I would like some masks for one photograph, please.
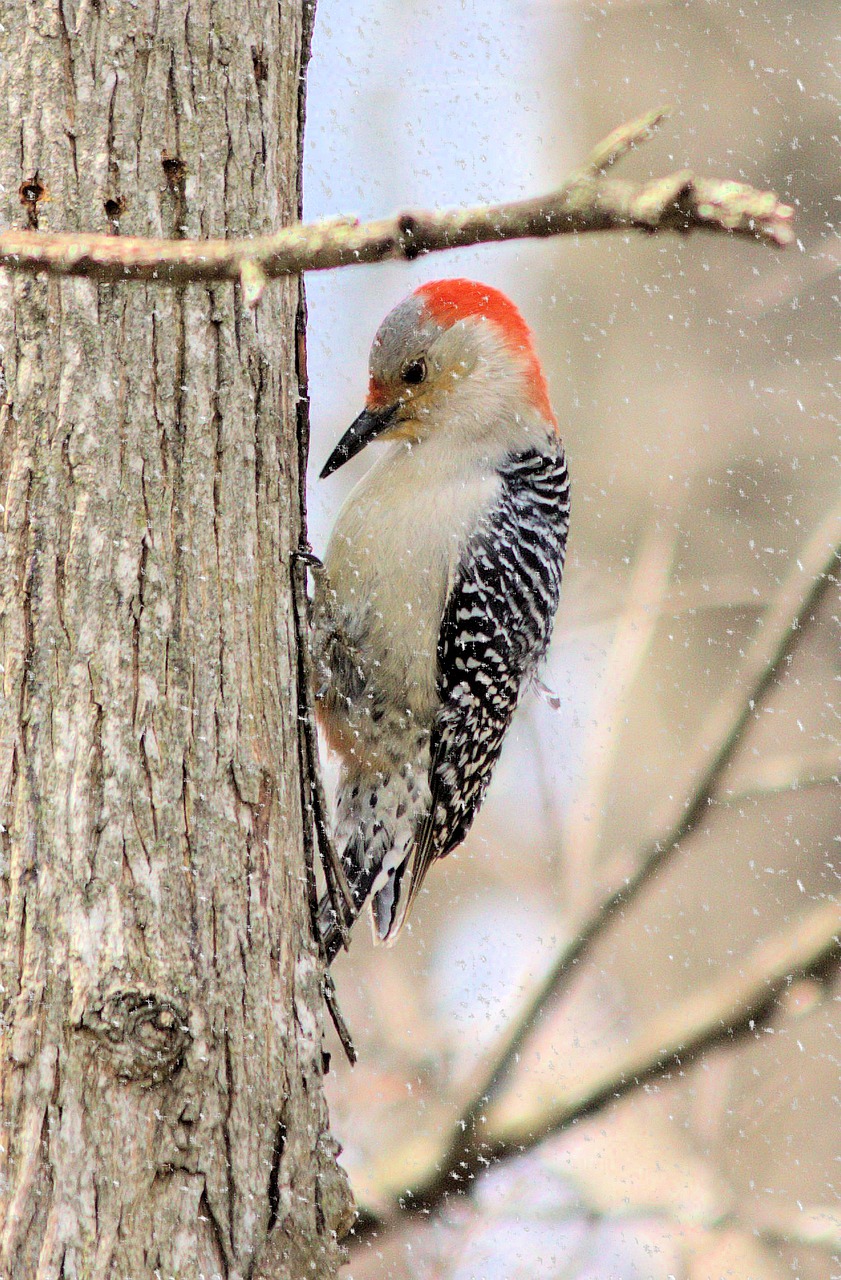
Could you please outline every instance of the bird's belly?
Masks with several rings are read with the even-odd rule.
[[[346,548],[347,559],[338,574],[329,552],[324,564],[335,591],[338,621],[357,655],[372,712],[385,702],[428,724],[435,704],[438,633],[449,581],[450,559],[446,538],[417,538],[417,529],[403,540],[393,528],[385,535],[381,529],[375,547],[367,544],[367,539]]]
[[[335,617],[355,654],[363,685],[361,698],[337,688],[325,707],[333,729],[327,733],[346,758],[349,741],[355,742],[354,755],[376,756],[382,745],[430,731],[438,706],[438,638],[446,601],[462,551],[496,492],[496,479],[454,483],[449,493],[432,504],[424,490],[400,491],[399,486],[389,485],[387,495],[375,484],[366,491],[365,478],[340,513],[325,555],[325,566],[334,597]]]

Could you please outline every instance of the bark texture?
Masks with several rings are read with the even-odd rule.
[[[231,284],[175,288],[0,278],[2,605],[0,736],[2,1131],[0,1135],[0,1275],[7,1277],[331,1276],[340,1261],[334,1234],[348,1218],[348,1194],[328,1138],[321,1080],[319,967],[309,919],[298,741],[296,653],[288,560],[299,534],[295,321],[300,297],[294,279],[274,286],[255,315],[244,315]],[[280,227],[298,216],[302,54],[306,39],[303,0],[136,0],[1,0],[0,217],[4,226],[168,236],[240,236]]]

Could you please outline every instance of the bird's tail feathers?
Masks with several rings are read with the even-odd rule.
[[[370,894],[372,927],[375,942],[391,945],[399,934],[416,891],[418,855],[426,844],[418,829],[425,830],[430,797],[425,768],[418,770],[406,765],[364,787],[346,787],[340,794],[336,833],[346,841],[342,856],[355,906],[345,911],[345,930],[349,930]],[[329,961],[342,946],[342,928],[332,904],[323,899],[319,906],[319,930]]]
[[[409,857],[404,856],[401,862],[384,873],[386,877],[381,887],[377,888],[376,882],[370,905],[372,932],[375,944],[391,946],[396,940],[404,924],[408,909],[408,894],[404,889],[411,881],[411,852]],[[378,879],[382,879],[383,871]]]

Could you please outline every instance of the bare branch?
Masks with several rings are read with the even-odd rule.
[[[318,761],[319,757],[315,719],[309,697],[303,719],[308,749],[310,785],[312,792],[312,810],[320,857],[330,903],[335,915],[342,947],[348,950],[350,935],[348,930],[357,913],[357,907],[342,863],[331,837],[328,820],[329,809],[325,795]],[[323,566],[308,546],[295,554],[295,570],[298,576],[295,581],[299,611],[306,610],[307,631],[299,634],[302,667],[305,676],[307,689],[312,690],[315,686],[309,636],[309,601],[306,591],[306,578],[307,566],[315,573],[323,572]]]
[[[448,1197],[469,1191],[478,1173],[494,1161],[528,1152],[544,1140],[596,1113],[676,1064],[683,1067],[720,1043],[749,1032],[767,1011],[792,975],[817,967],[838,949],[841,926],[841,903],[824,902],[774,937],[762,941],[732,969],[728,969],[704,988],[653,1017],[630,1041],[593,1062],[580,1079],[562,1088],[549,1100],[533,1097],[527,1088],[505,1099],[505,1106],[486,1106],[464,1136],[459,1162],[439,1164],[411,1188],[406,1186],[405,1167],[398,1161],[381,1172],[378,1189],[400,1203],[385,1222],[362,1218],[353,1233],[357,1238],[374,1229],[387,1227],[404,1212],[430,1211]]]
[[[271,235],[251,239],[171,240],[105,235],[8,230],[0,233],[0,265],[12,270],[111,281],[154,281],[168,285],[225,280],[241,280],[245,304],[255,306],[269,280],[285,275],[395,259],[412,259],[422,254],[489,242],[595,231],[640,229],[651,232],[703,230],[725,232],[783,247],[793,241],[793,209],[774,194],[728,180],[696,177],[688,169],[643,183],[604,178],[603,171],[652,134],[665,113],[650,112],[612,132],[564,185],[543,197],[501,204],[436,211],[411,211],[363,224],[348,218],[286,227]]]
[[[798,1211],[790,1210],[778,1205],[763,1211],[754,1210],[744,1215],[748,1227],[770,1244],[795,1244],[828,1249],[835,1251],[841,1250],[841,1215],[835,1205],[807,1205]]]
[[[810,970],[837,949],[841,927],[841,903],[831,901],[822,903],[779,934],[760,943],[732,969],[728,969],[706,987],[656,1015],[618,1052],[608,1052],[601,1063],[595,1063],[580,1082],[560,1092],[548,1106],[539,1102],[534,1106],[528,1091],[506,1099],[505,1112],[495,1124],[493,1112],[486,1115],[484,1155],[491,1149],[495,1158],[510,1151],[522,1151],[619,1098],[672,1063],[683,1063],[743,1030],[764,1013],[792,974]]]
[[[645,537],[627,587],[627,604],[617,620],[607,661],[600,682],[596,707],[592,714],[593,729],[587,736],[582,751],[582,771],[585,781],[568,807],[564,820],[564,846],[567,851],[564,898],[573,927],[579,922],[582,909],[591,910],[593,872],[601,836],[604,801],[618,748],[618,736],[614,730],[623,711],[623,703],[652,645],[669,585],[674,554],[674,538],[666,536],[653,527]]]
[[[352,905],[352,898],[342,866],[332,842],[327,823],[327,808],[319,766],[317,736],[311,701],[313,682],[312,660],[307,632],[309,627],[309,601],[306,589],[307,565],[316,559],[307,546],[296,552],[292,559],[292,586],[297,636],[300,673],[299,716],[303,731],[301,735],[305,820],[309,817],[312,821],[330,898],[338,919],[343,941],[347,944],[347,934],[344,927],[344,912],[338,898],[342,893]],[[358,1056],[340,1008],[330,972],[325,970],[323,988],[325,1003],[345,1053],[351,1065],[355,1065]],[[317,929],[318,905],[314,876],[309,876],[312,883],[308,885],[313,926]]]
[[[325,967],[323,975],[323,989],[325,1002],[338,1037],[341,1043],[349,1064],[353,1067],[358,1060],[358,1055],[353,1042],[352,1037],[339,1005],[333,979],[329,969]]]
[[[793,791],[799,791],[809,788],[841,785],[841,762],[837,748],[809,753],[782,753],[752,762],[751,767],[741,776],[737,786],[717,791],[714,799],[716,803],[732,805],[748,800]]]
[[[592,176],[601,175],[632,150],[651,138],[669,114],[667,110],[650,112],[632,121],[619,126],[598,143],[587,159],[581,173]]]

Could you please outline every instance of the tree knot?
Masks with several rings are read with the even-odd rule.
[[[96,1037],[98,1050],[118,1077],[149,1085],[162,1083],[179,1069],[191,1038],[185,1011],[172,999],[153,992],[134,990],[115,990],[100,1002],[89,1005],[82,1018],[82,1027]]]

